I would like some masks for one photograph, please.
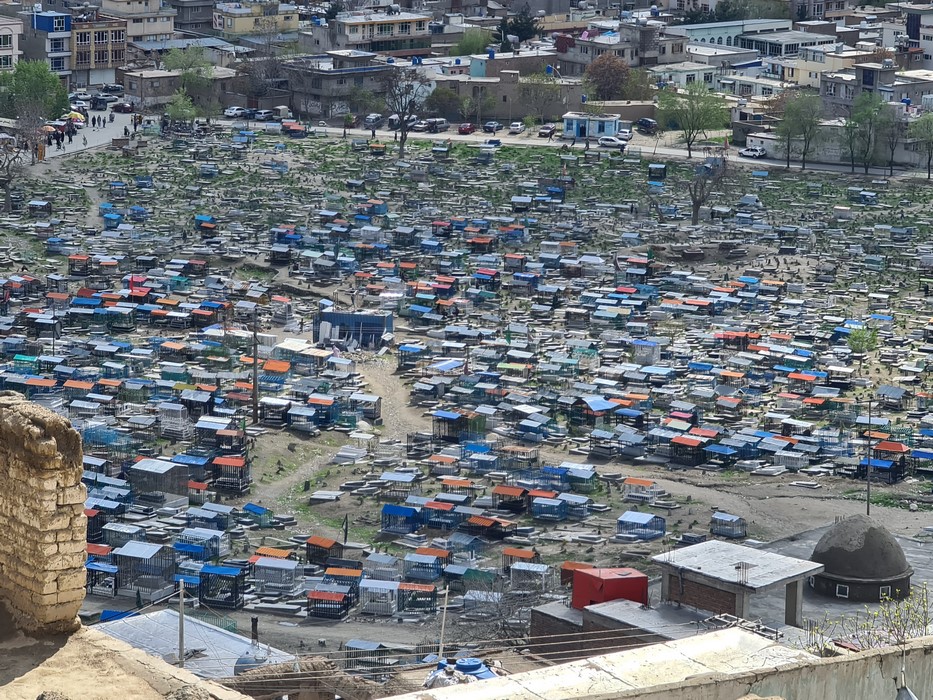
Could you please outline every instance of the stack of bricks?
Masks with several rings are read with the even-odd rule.
[[[35,636],[72,632],[80,626],[77,616],[85,595],[86,519],[84,514],[85,488],[81,482],[82,468],[81,437],[68,421],[12,392],[0,392],[0,601],[6,606],[20,631]]]

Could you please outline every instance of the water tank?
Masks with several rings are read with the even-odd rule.
[[[387,58],[387,64],[394,64],[394,58],[390,58]]]
[[[894,68],[894,63],[893,59],[887,58],[886,58],[882,60],[882,67],[885,68]]]
[[[546,65],[545,70],[546,75],[550,76],[551,75],[552,75],[554,71],[554,67],[551,65]]]
[[[490,60],[495,58],[495,51],[491,49],[487,51],[487,56]]]
[[[456,58],[455,61],[455,65],[459,66],[460,64],[461,66],[461,60],[460,58]]]
[[[321,19],[318,17],[314,17],[312,20],[313,26],[321,26]]]
[[[650,9],[650,13],[652,17],[658,17],[660,14],[659,10],[657,6],[658,5],[652,5]]]
[[[487,668],[480,659],[476,658],[461,658],[456,661],[455,669],[460,672],[481,679],[492,678],[497,676]]]

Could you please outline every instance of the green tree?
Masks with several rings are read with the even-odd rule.
[[[856,99],[852,107],[852,113],[857,126],[857,157],[864,169],[865,174],[868,174],[869,170],[875,159],[879,137],[884,121],[884,103],[881,97],[874,93],[862,92]]]
[[[183,89],[178,89],[167,104],[165,109],[165,113],[169,120],[176,122],[191,122],[197,115],[197,110],[188,94]]]
[[[430,113],[447,117],[454,117],[459,114],[461,104],[461,100],[458,94],[449,88],[443,87],[438,87],[425,99],[425,109]]]
[[[906,122],[900,118],[894,108],[886,104],[881,113],[881,120],[879,126],[879,141],[883,147],[889,172],[889,176],[893,176],[895,157],[896,152],[906,131]]]
[[[518,98],[527,108],[528,115],[540,118],[542,122],[546,121],[546,111],[548,106],[560,98],[561,88],[555,76],[542,72],[520,77]]]
[[[630,69],[625,60],[610,52],[605,52],[587,66],[584,76],[587,83],[591,86],[594,93],[593,98],[600,100],[615,100],[621,98],[625,84],[629,79]]]
[[[630,69],[627,80],[622,87],[622,93],[618,99],[637,101],[649,101],[653,99],[657,91],[655,85],[655,81],[652,75],[645,69]]]
[[[29,135],[30,141],[37,137],[40,129],[49,118],[56,118],[69,110],[69,103],[66,91],[59,77],[50,71],[47,62],[22,60],[17,63],[14,71],[0,74],[0,90],[2,94],[0,111],[4,117],[17,119],[21,133]]]
[[[847,338],[847,343],[849,348],[852,353],[863,355],[878,348],[878,331],[874,328],[861,328],[851,330]]]
[[[336,19],[337,15],[342,12],[346,11],[346,7],[341,0],[332,0],[329,5],[325,14],[325,18],[329,21]]]
[[[822,105],[819,96],[815,95],[797,93],[789,96],[784,105],[784,112],[783,117],[776,130],[780,142],[785,151],[786,165],[790,169],[791,154],[796,150],[801,156],[801,169],[805,169],[808,156],[821,136],[821,111]]]
[[[181,88],[190,98],[194,99],[210,93],[211,85],[212,63],[205,57],[203,48],[198,46],[192,46],[185,49],[172,48],[163,58],[163,64],[166,70],[175,71],[180,71],[179,83]]]
[[[351,111],[360,114],[368,114],[374,112],[381,112],[384,107],[384,101],[380,96],[362,87],[356,86],[348,93],[346,100],[347,104]]]
[[[927,179],[933,178],[933,113],[927,113],[911,123],[908,129],[908,133],[911,139],[916,140],[921,153],[925,155],[926,159]]]
[[[465,31],[459,42],[455,45],[450,54],[454,56],[464,56],[484,53],[487,46],[491,42],[492,37],[489,31],[479,28],[473,28]]]
[[[688,158],[691,158],[693,145],[698,138],[710,130],[724,128],[728,122],[724,98],[710,91],[704,82],[695,82],[687,85],[686,89],[679,93],[672,90],[666,90],[659,93],[660,121],[668,127],[683,131],[683,139],[688,151]]]
[[[531,13],[528,4],[525,4],[518,13],[510,18],[508,22],[508,34],[516,36],[521,42],[530,40],[540,33],[540,26],[538,20]]]

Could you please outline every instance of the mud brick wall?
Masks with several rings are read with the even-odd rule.
[[[71,632],[80,626],[77,616],[85,595],[86,519],[84,514],[85,488],[82,482],[82,452],[80,436],[67,420],[11,392],[0,392],[0,599],[11,613],[18,628],[29,634],[40,635]]]

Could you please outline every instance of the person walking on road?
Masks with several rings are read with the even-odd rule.
[[[84,147],[87,147],[88,143],[87,140],[86,135],[82,135],[82,143]]]

